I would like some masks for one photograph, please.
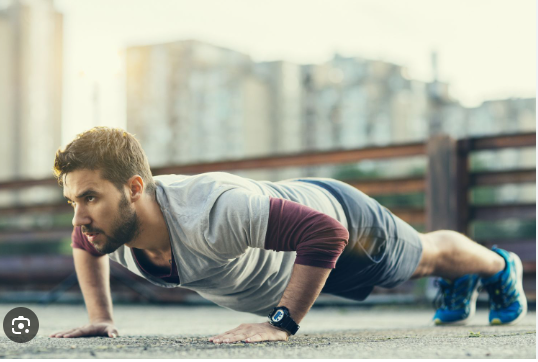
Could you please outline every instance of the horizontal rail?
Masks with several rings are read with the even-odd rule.
[[[32,255],[28,256],[8,256],[0,257],[0,281],[4,280],[8,281],[9,278],[21,275],[35,281],[45,280],[56,277],[60,277],[70,274],[74,269],[74,263],[72,255]]]
[[[20,214],[25,213],[42,213],[57,214],[62,213],[73,212],[73,208],[66,202],[61,202],[61,203],[38,205],[23,205],[0,208],[0,216],[8,216]]]
[[[306,152],[289,155],[280,155],[247,159],[223,161],[162,167],[152,169],[153,175],[170,174],[192,174],[215,171],[283,168],[297,166],[307,166],[356,162],[367,159],[388,159],[422,155],[426,155],[426,142],[380,147],[373,147],[347,150],[312,152]],[[460,142],[468,142],[470,150],[495,149],[509,147],[527,147],[536,145],[536,133],[519,134],[474,138],[460,140]],[[52,186],[57,185],[57,180],[53,178],[33,180],[13,180],[0,182],[0,190],[24,188],[35,186]]]
[[[536,169],[535,168],[531,169],[523,169],[503,171],[496,171],[480,172],[470,173],[469,178],[470,186],[475,186],[498,185],[512,183],[519,183],[536,182]]]
[[[489,239],[491,238],[483,239],[478,239],[474,238],[472,239],[479,243],[485,245],[506,245],[510,244],[514,245],[519,244],[528,244],[535,245],[536,243],[536,238],[524,238],[516,239],[518,238],[510,239],[505,238],[499,239]],[[535,255],[532,256],[535,257]]]
[[[396,194],[418,192],[424,192],[426,188],[426,182],[425,177],[415,177],[411,178],[385,179],[374,180],[352,181],[343,181],[353,186],[363,192],[369,195]]]
[[[399,158],[426,154],[426,147],[425,143],[412,143],[414,144],[398,145],[383,147],[373,147],[349,150],[322,152],[304,153],[248,159],[187,165],[183,165],[164,167],[154,169],[154,174],[194,174],[207,172],[233,170],[264,169],[283,168],[297,166],[301,167],[328,164],[334,164],[356,162],[363,160]]]
[[[374,147],[346,150],[301,153],[288,155],[282,155],[245,159],[181,165],[153,168],[151,172],[155,175],[170,174],[195,174],[207,172],[236,170],[259,169],[266,169],[283,168],[297,166],[310,166],[326,164],[334,164],[356,162],[363,160],[399,158],[426,154],[426,147],[425,143],[414,143],[410,144],[398,145],[382,147]],[[38,180],[17,180],[0,182],[0,190],[5,189],[9,189],[24,188],[32,186],[48,186],[57,185],[57,181],[53,178],[49,178]]]
[[[531,219],[536,218],[536,203],[531,204],[522,204],[502,205],[472,206],[470,209],[470,219],[473,220],[494,220],[493,221],[511,218],[526,219]]]
[[[460,142],[469,142],[469,148],[471,151],[484,150],[491,150],[504,148],[517,147],[529,147],[536,146],[536,133],[526,133],[522,134],[516,134],[496,136],[465,139]]]
[[[73,229],[72,227],[68,228],[58,228],[46,230],[33,229],[31,230],[19,230],[13,229],[0,232],[0,243],[26,243],[43,242],[47,242],[55,240],[57,241],[63,238],[71,237]]]
[[[47,178],[45,179],[35,179],[17,180],[13,180],[0,182],[0,190],[9,189],[14,189],[27,188],[37,186],[58,186],[58,181],[54,178]]]

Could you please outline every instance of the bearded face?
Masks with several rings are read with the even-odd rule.
[[[109,254],[115,251],[121,246],[130,242],[136,238],[140,231],[140,223],[135,210],[124,193],[120,191],[110,182],[101,178],[98,170],[77,170],[66,174],[64,184],[64,195],[72,205],[74,209],[73,226],[81,226],[81,230],[98,252]]]
[[[84,226],[81,227],[82,232],[86,234],[97,234],[91,242],[97,251],[106,254],[112,253],[125,244],[130,242],[136,237],[139,232],[139,220],[135,211],[131,206],[124,194],[122,194],[122,197],[117,207],[118,211],[116,218],[113,220],[109,234],[100,229],[86,227]]]

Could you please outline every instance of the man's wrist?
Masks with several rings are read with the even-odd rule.
[[[275,307],[272,312],[268,316],[270,324],[278,329],[287,331],[291,335],[295,335],[300,327],[293,319],[288,308],[281,305],[282,306]]]
[[[266,323],[270,325],[272,327],[278,330],[285,332],[288,336],[288,337],[292,335],[291,334],[288,330],[281,328],[277,327],[273,325],[268,321]]]

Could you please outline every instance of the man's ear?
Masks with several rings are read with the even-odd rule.
[[[138,175],[135,175],[130,178],[127,183],[128,190],[129,192],[129,196],[132,202],[134,202],[138,200],[143,196],[144,190],[144,182],[142,178]]]

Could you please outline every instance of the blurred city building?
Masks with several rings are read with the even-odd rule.
[[[446,133],[457,139],[472,136],[535,130],[535,99],[511,99],[487,102],[476,108],[466,108],[450,94],[449,84],[437,79],[437,53],[432,53],[433,82],[424,82],[411,79],[405,66],[357,57],[346,57],[336,54],[327,63],[300,65],[283,61],[255,62],[247,55],[198,41],[190,40],[127,48],[127,129],[138,136],[153,166],[244,158],[268,155],[355,148],[422,141],[435,134]],[[244,176],[274,180],[302,176],[335,176],[335,166],[272,171],[240,172]],[[423,167],[423,159],[395,162],[385,168],[396,174]],[[532,157],[523,151],[513,151],[518,159]]]
[[[7,6],[0,10],[0,155],[0,180],[40,178],[50,177],[54,155],[61,142],[62,102],[63,15],[55,10],[53,0],[15,0],[6,2]],[[34,201],[49,198],[52,194],[27,190],[27,192],[0,195],[1,200],[17,198],[21,200],[30,199]]]
[[[287,154],[301,152],[304,148],[302,135],[309,130],[302,122],[302,75],[300,65],[282,61],[254,63],[255,74],[264,86],[268,96],[268,112],[267,116],[256,117],[251,121],[255,122],[259,119],[266,119],[268,123],[265,129],[265,136],[269,141],[269,154]],[[263,178],[285,179],[297,176],[297,169],[283,169],[257,174]],[[251,177],[256,176],[249,171],[245,176]],[[248,153],[244,156],[254,156]]]
[[[351,57],[344,57],[336,54],[332,60],[324,64],[303,66],[303,122],[305,129],[303,143],[305,150],[345,149],[387,145],[393,143],[403,143],[426,139],[427,134],[427,95],[425,91],[426,83],[409,79],[406,68],[398,65],[382,61]],[[333,176],[334,167],[329,166],[312,170],[309,175]],[[395,163],[391,169],[401,168],[402,163]]]
[[[406,142],[426,138],[426,119],[427,101],[423,83],[410,80],[405,67],[381,61],[358,58],[347,58],[336,54],[333,59],[325,64],[304,66],[304,92],[305,124],[308,124],[311,132],[305,140],[305,149],[312,150],[344,149]]]
[[[2,157],[0,172],[0,179],[47,177],[51,174],[51,158],[61,142],[62,66],[62,15],[54,9],[53,0],[14,0],[9,3],[8,7],[0,11],[0,84],[0,147],[2,155],[10,155],[10,157]]]
[[[249,155],[263,155],[271,152],[271,139],[269,135],[269,98],[268,89],[254,73],[253,64],[249,56],[227,49],[191,40],[171,43],[128,48],[126,57],[127,89],[127,130],[136,134],[147,153],[151,166],[209,161],[230,158],[240,158]]]

